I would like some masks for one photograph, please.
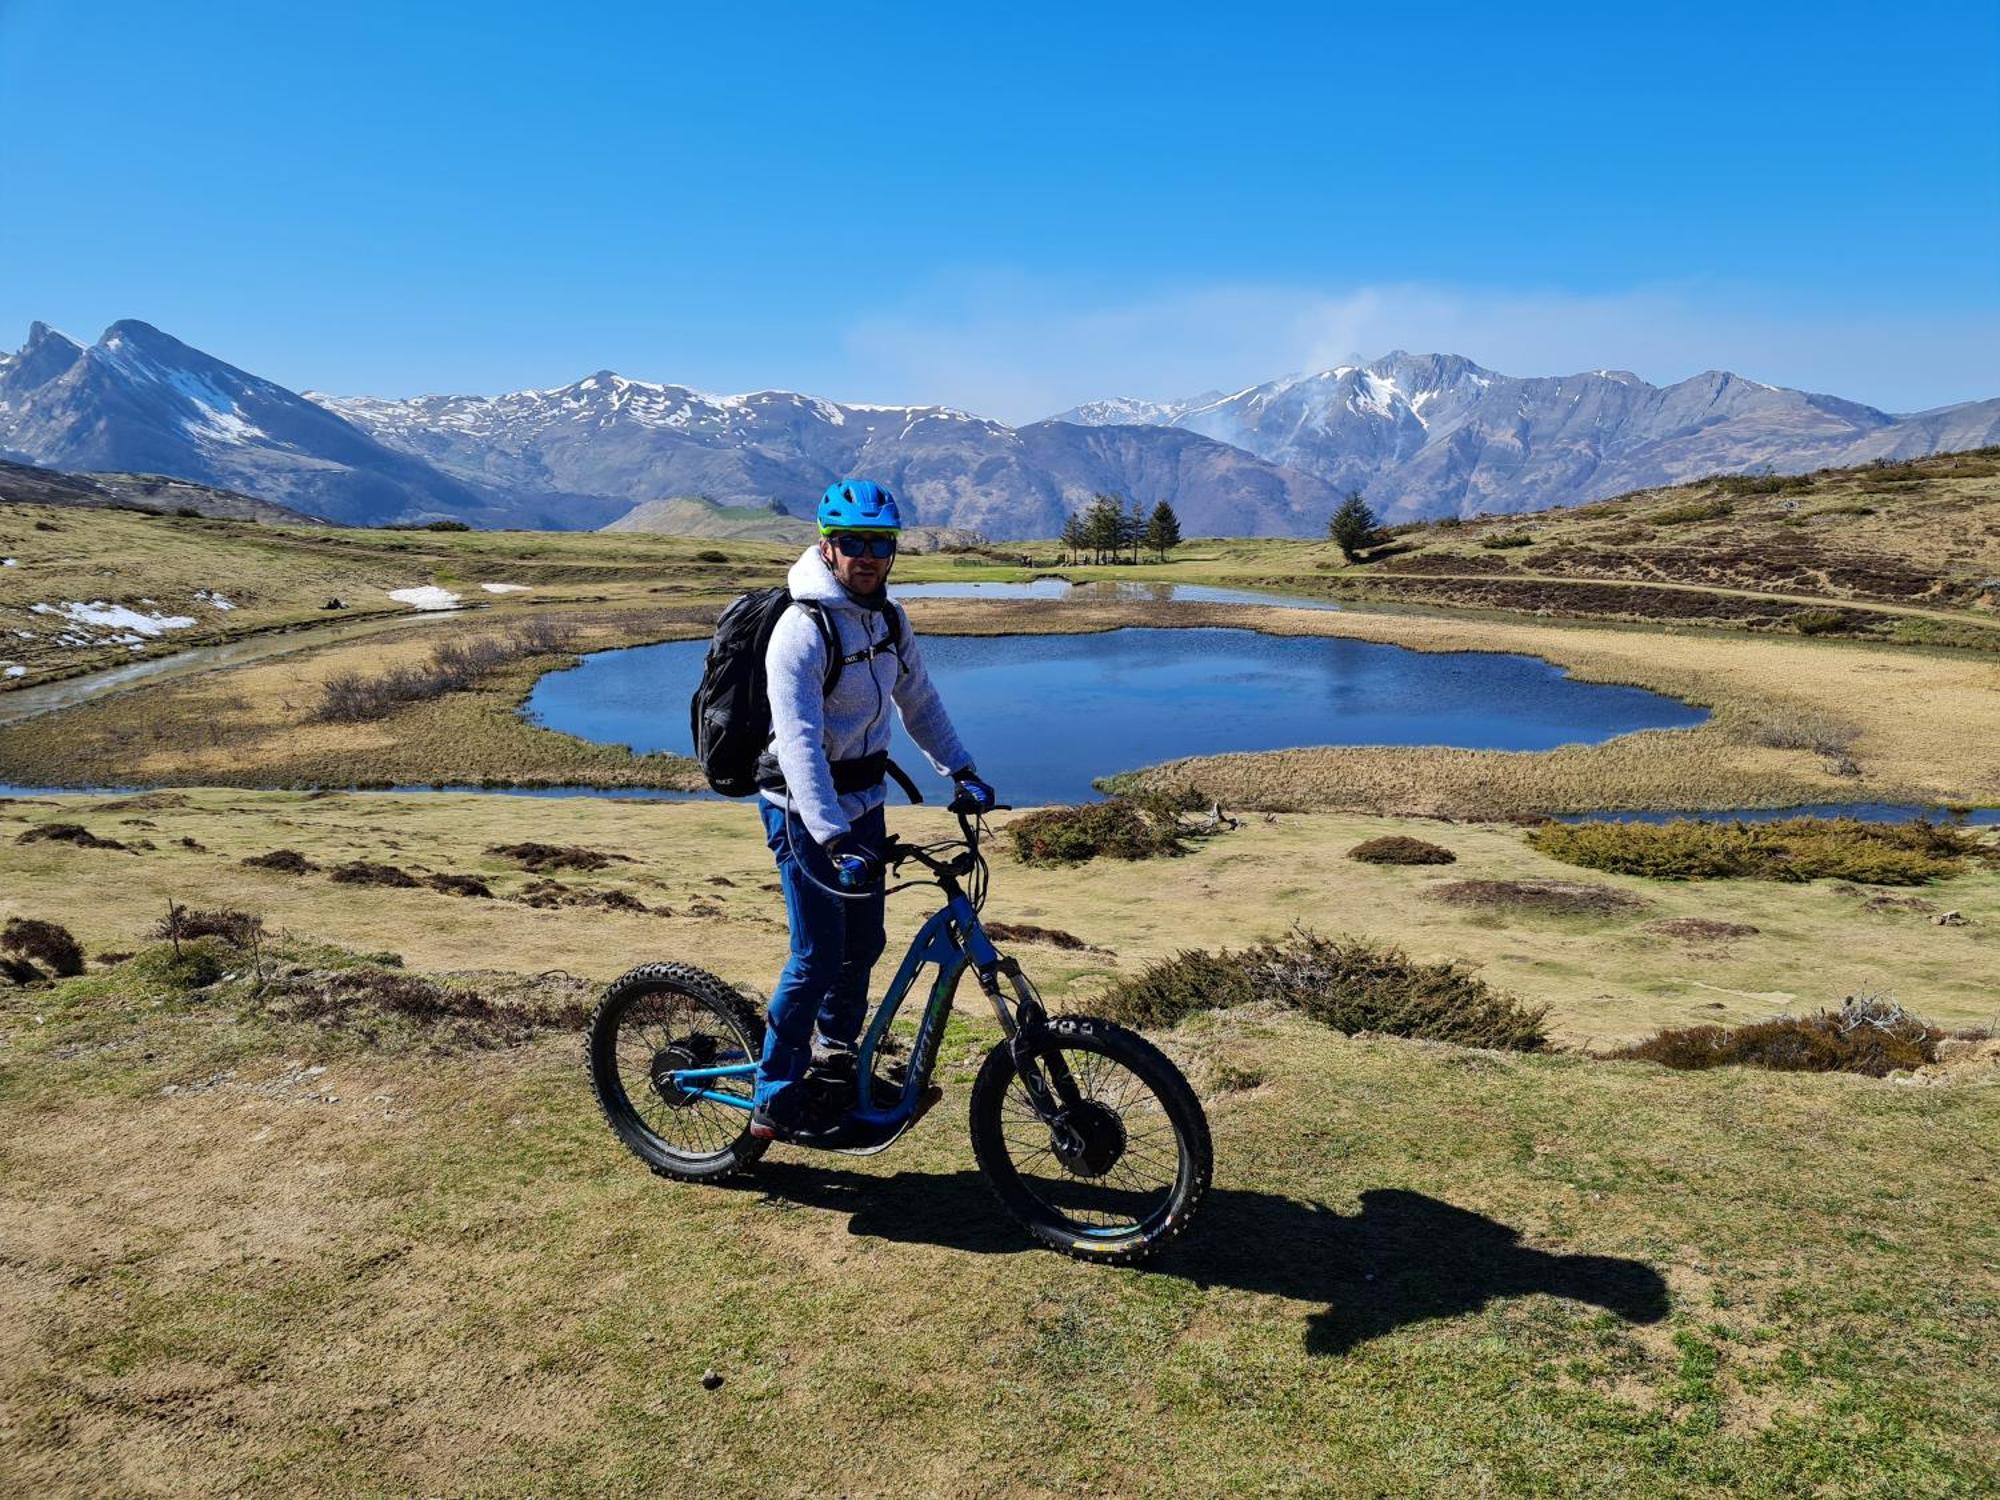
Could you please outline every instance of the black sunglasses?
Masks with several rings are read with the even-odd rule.
[[[853,533],[836,533],[827,538],[842,556],[851,559],[867,556],[880,560],[892,558],[896,554],[898,539],[892,535],[865,535]]]

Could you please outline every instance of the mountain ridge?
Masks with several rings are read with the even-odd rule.
[[[1770,385],[1723,370],[1709,370],[1667,386],[1655,386],[1628,371],[1604,369],[1564,376],[1510,377],[1458,356],[1395,351],[1373,361],[1272,380],[1228,394],[1157,403],[1123,397],[1070,409],[1055,419],[1089,422],[1123,411],[1150,413],[1146,420],[1199,432],[1348,489],[1361,489],[1392,520],[1539,509],[1723,473],[1763,469],[1786,472],[1981,446],[2000,439],[2000,399],[1968,402],[1917,413],[1894,414],[1836,396]]]
[[[38,321],[18,353],[0,358],[0,457],[56,469],[153,473],[250,494],[350,525],[456,518],[481,526],[601,528],[647,504],[689,495],[725,506],[808,503],[832,479],[865,473],[896,488],[917,524],[976,531],[997,541],[1055,534],[1069,515],[1100,491],[1174,505],[1186,536],[1315,534],[1344,493],[1359,488],[1390,521],[1542,509],[1726,472],[1793,471],[1970,448],[2000,441],[2000,400],[1972,401],[1901,416],[1835,396],[1772,386],[1717,369],[1662,387],[1619,369],[1540,377],[1508,377],[1460,355],[1406,353],[1167,403],[1111,397],[1018,428],[944,404],[845,403],[776,388],[725,396],[600,370],[565,385],[486,396],[348,397],[290,390],[208,355],[139,320],[120,320],[89,347]]]

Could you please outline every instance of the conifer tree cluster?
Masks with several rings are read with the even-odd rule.
[[[1099,493],[1083,509],[1070,515],[1059,537],[1065,552],[1074,559],[1089,556],[1096,563],[1123,561],[1129,552],[1131,561],[1138,562],[1144,550],[1164,562],[1166,552],[1182,542],[1178,519],[1170,504],[1161,500],[1148,516],[1138,501],[1124,502],[1117,496]]]

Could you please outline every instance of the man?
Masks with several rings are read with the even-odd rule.
[[[869,975],[884,946],[884,896],[880,878],[891,705],[934,768],[982,806],[993,806],[993,789],[978,778],[925,669],[904,611],[885,592],[902,523],[893,494],[872,482],[846,479],[827,488],[817,510],[820,538],[789,570],[792,599],[817,604],[840,652],[841,671],[830,695],[823,690],[832,662],[822,627],[804,608],[789,608],[773,630],[765,660],[772,724],[771,745],[759,762],[760,811],[781,878],[791,933],[790,957],[771,997],[750,1128],[753,1136],[805,1139],[832,1126],[840,1111],[815,1109],[815,1100],[852,1095],[856,1043],[866,1011]],[[827,1088],[801,1087],[809,1071]]]

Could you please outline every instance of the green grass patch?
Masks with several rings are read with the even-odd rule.
[[[1546,1046],[1545,1011],[1498,991],[1458,961],[1417,962],[1397,947],[1355,937],[1329,938],[1298,927],[1283,942],[1267,942],[1236,952],[1184,951],[1115,986],[1101,1001],[1110,1017],[1138,1026],[1170,1026],[1195,1013],[1262,1002],[1297,1011],[1343,1034],[1365,1032],[1510,1050],[1537,1051]]]
[[[1909,886],[1958,875],[1972,859],[1991,861],[1994,852],[1972,832],[1920,819],[1898,824],[1867,823],[1858,820],[1803,817],[1764,823],[1717,823],[1683,819],[1662,824],[1599,822],[1547,825],[1529,830],[1526,839],[1535,850],[1567,863],[1611,873],[1673,880],[1747,878],[1795,882],[1838,878],[1864,884]]]

